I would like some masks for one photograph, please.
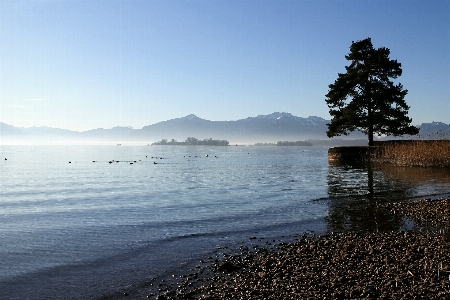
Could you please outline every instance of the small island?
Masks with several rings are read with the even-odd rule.
[[[163,139],[160,141],[152,143],[151,145],[186,145],[193,146],[197,145],[218,146],[228,146],[230,143],[226,140],[213,140],[212,138],[208,139],[200,140],[196,138],[192,137],[188,137],[184,142],[180,142],[175,140],[176,139],[171,139],[169,142],[167,139]]]

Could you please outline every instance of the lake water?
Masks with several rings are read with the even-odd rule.
[[[433,197],[447,194],[450,183],[448,171],[405,168],[329,165],[327,159],[327,148],[305,147],[254,147],[150,146],[0,146],[0,299],[93,299],[137,284],[141,281],[178,272],[189,272],[182,267],[207,256],[220,247],[236,247],[254,237],[269,239],[288,239],[290,235],[307,231],[321,233],[328,230],[377,229],[400,229],[406,225],[377,210],[377,203],[416,197]]]

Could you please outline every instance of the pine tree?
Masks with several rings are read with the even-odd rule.
[[[352,63],[345,67],[347,72],[343,74],[339,73],[334,83],[329,85],[329,89],[325,100],[329,108],[332,119],[328,126],[327,137],[347,135],[354,130],[358,130],[368,135],[369,146],[373,146],[373,135],[392,135],[396,136],[406,134],[413,135],[418,134],[418,128],[410,125],[411,119],[407,116],[409,108],[404,99],[408,91],[399,83],[395,85],[390,79],[395,79],[402,75],[401,64],[389,58],[390,52],[388,48],[382,48],[374,49],[370,37],[366,39],[352,43],[349,54],[344,57]]]

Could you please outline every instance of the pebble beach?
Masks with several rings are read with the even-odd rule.
[[[450,233],[448,229],[450,206],[450,198],[426,199],[385,204],[381,208],[414,221],[415,229],[406,231],[370,232],[371,231],[329,233],[319,236],[303,234],[298,236],[293,243],[270,243],[266,241],[266,247],[252,247],[242,246],[234,253],[221,253],[221,257],[210,257],[194,268],[188,273],[169,280],[149,282],[137,289],[104,299],[120,298],[133,299],[332,299],[450,299]]]

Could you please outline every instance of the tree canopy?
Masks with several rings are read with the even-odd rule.
[[[404,99],[408,91],[404,89],[401,83],[394,84],[390,79],[395,79],[402,75],[401,64],[395,60],[389,59],[390,49],[382,47],[374,50],[370,37],[366,39],[352,43],[349,54],[344,57],[352,63],[345,67],[347,72],[343,74],[339,73],[334,83],[329,85],[329,89],[325,100],[329,108],[332,119],[328,126],[327,137],[347,135],[354,130],[358,130],[368,135],[369,146],[373,146],[373,135],[392,135],[396,136],[406,134],[414,135],[418,133],[418,128],[410,125],[411,119],[407,116],[409,108]]]

